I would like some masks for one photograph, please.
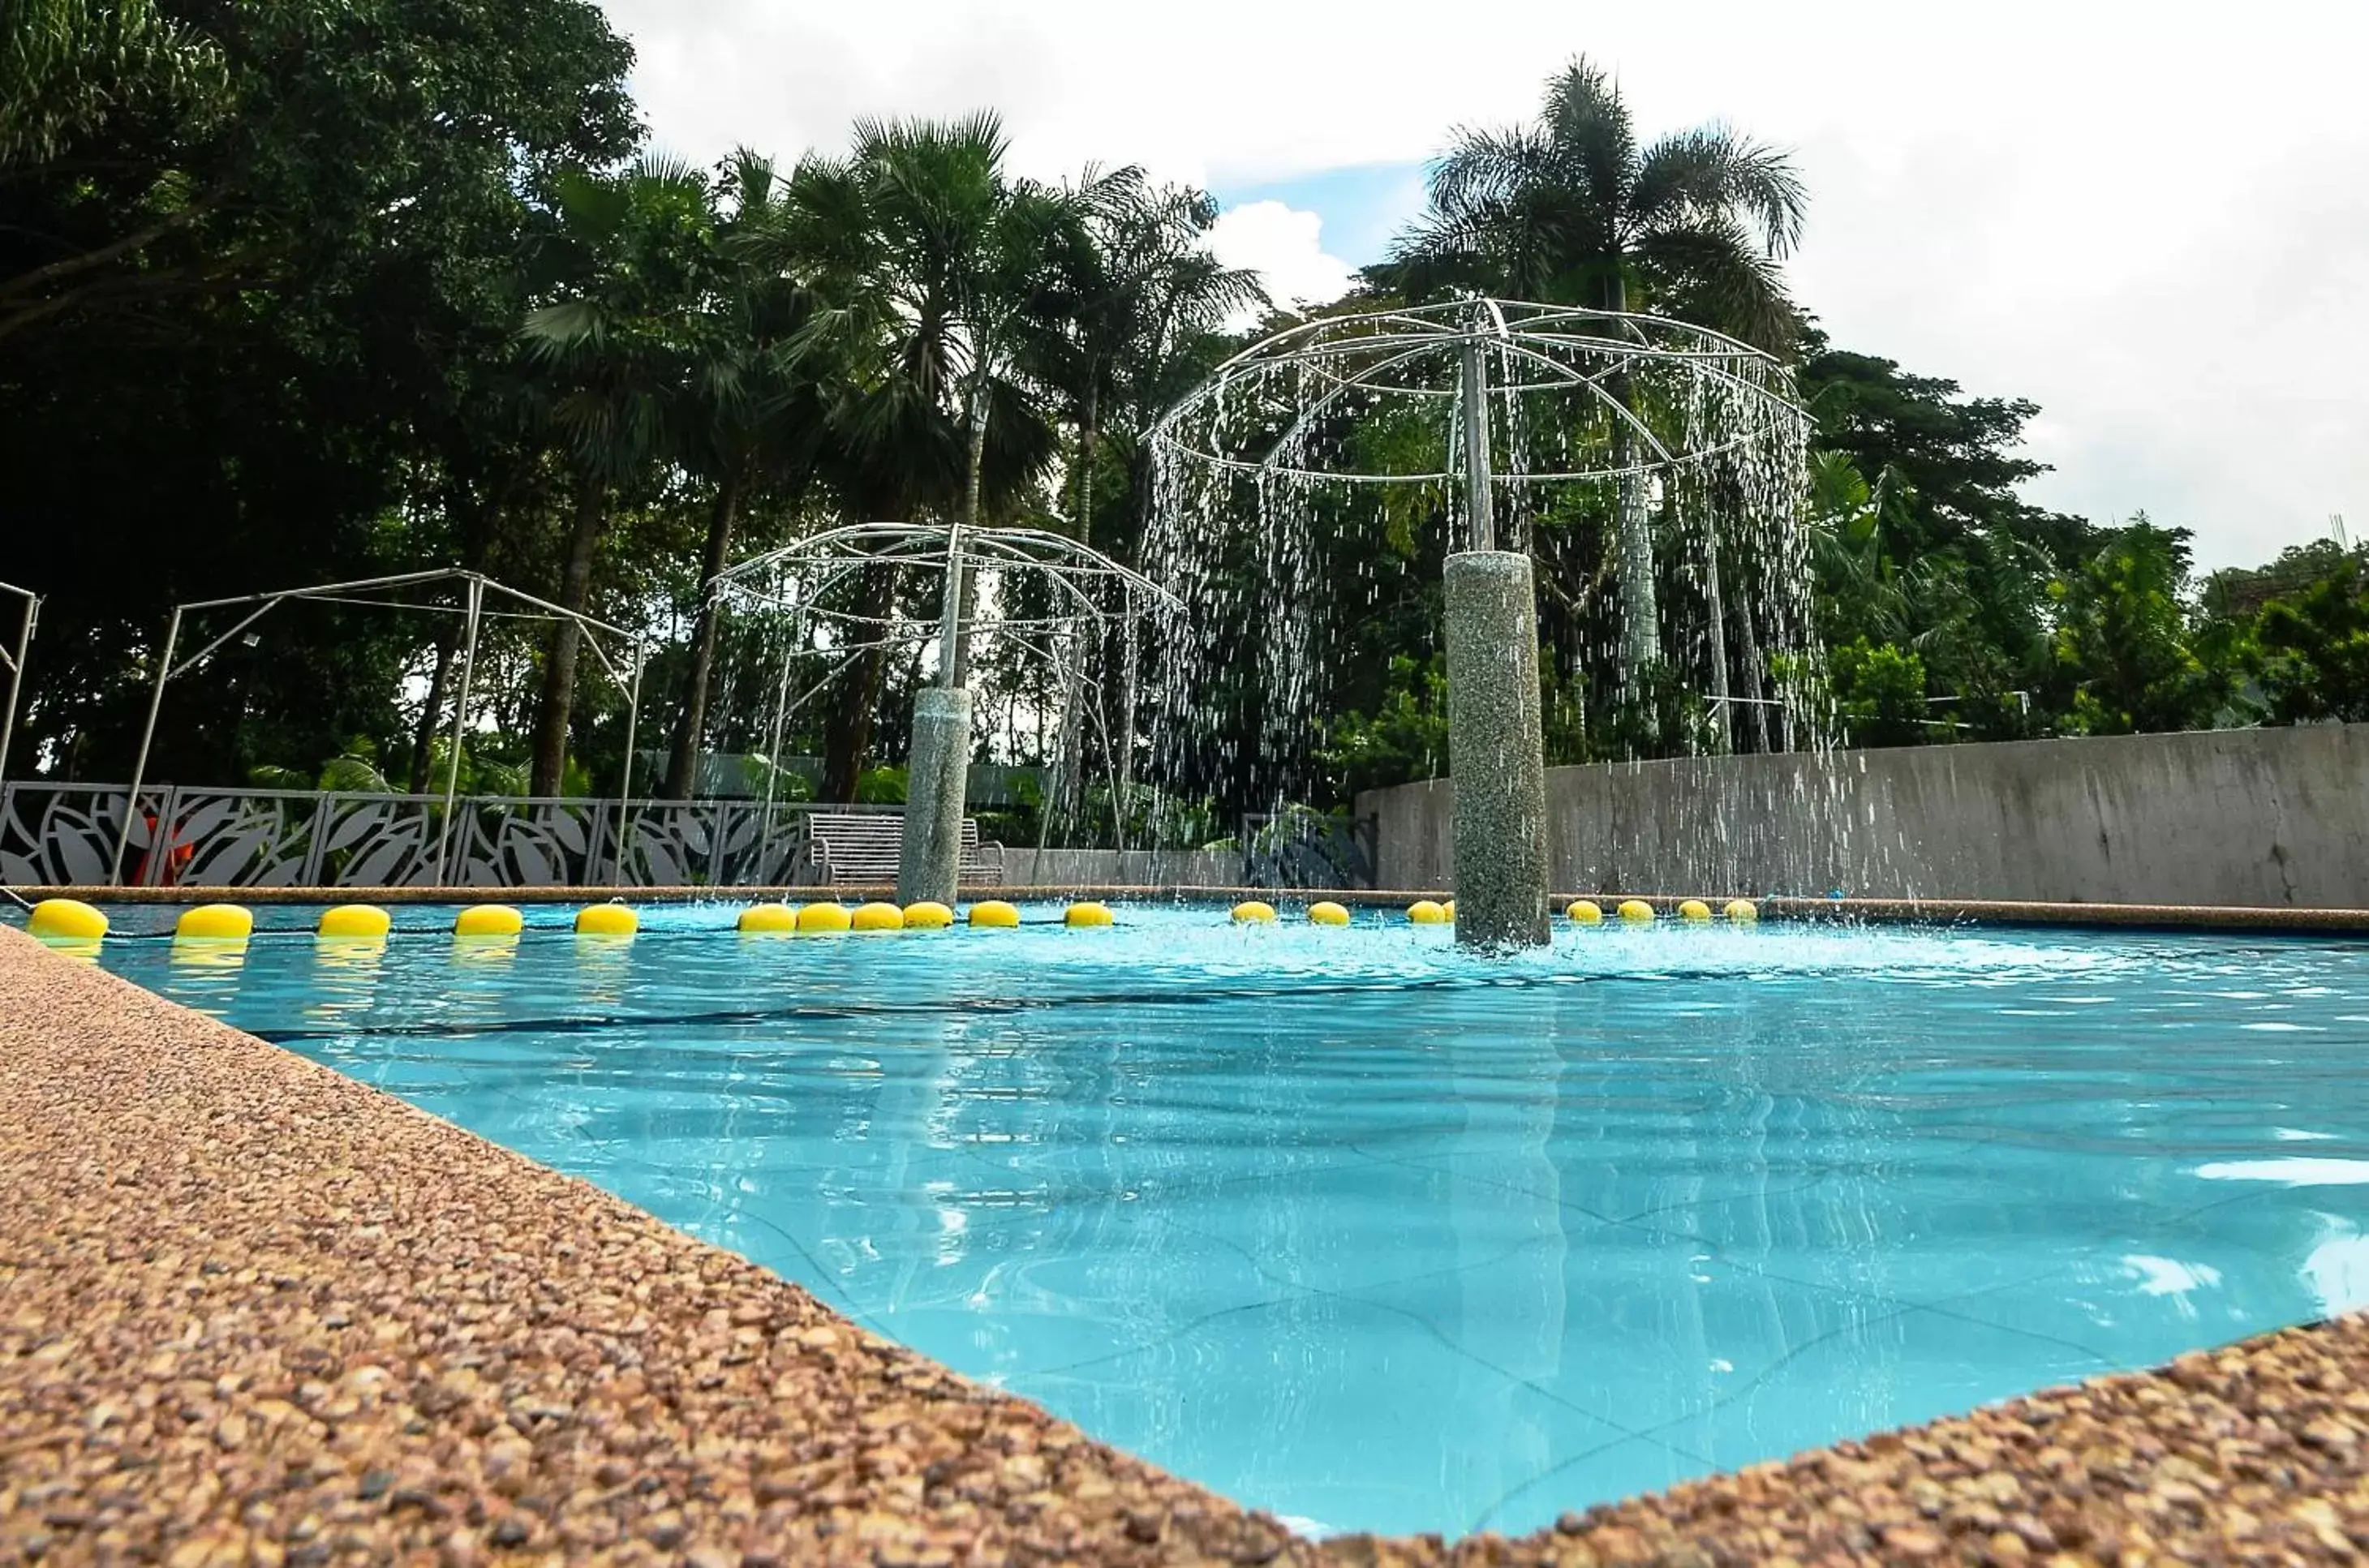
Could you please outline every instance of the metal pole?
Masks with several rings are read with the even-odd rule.
[[[1495,549],[1491,486],[1487,389],[1481,339],[1475,335],[1462,344],[1460,390],[1466,496],[1471,538],[1471,548],[1478,552]]]
[[[627,821],[637,732],[639,695],[647,647],[638,636],[635,643],[633,672],[629,692],[629,712],[620,789],[619,809],[612,873],[612,886],[621,886],[627,841]]]
[[[25,664],[37,621],[40,597],[28,593],[26,599],[20,633],[10,666],[10,681],[5,713],[0,713],[0,783],[6,783],[7,761],[17,718]]]
[[[145,774],[165,689],[172,669],[172,659],[182,622],[183,606],[175,605],[158,664],[157,678],[136,759],[125,807],[125,813],[110,864],[109,885],[120,885],[122,864],[139,806],[139,795]]]
[[[941,667],[936,684],[949,689],[959,684],[960,619],[964,569],[960,554],[962,532],[960,523],[949,527],[946,565],[946,577],[943,598],[941,638]]]
[[[462,761],[483,599],[483,579],[472,575],[468,584],[465,612],[464,649],[457,696],[452,741],[444,801],[444,814],[438,831],[434,872],[434,886],[446,887],[448,857],[456,810],[458,779]]]
[[[761,870],[771,865],[771,845],[773,830],[774,792],[781,763],[781,748],[785,724],[793,667],[795,642],[784,648],[781,677],[767,755],[767,773],[761,834],[759,864]],[[794,640],[796,634],[794,622]]]

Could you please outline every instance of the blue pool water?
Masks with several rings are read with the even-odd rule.
[[[1353,929],[1230,929],[1209,909],[1122,909],[1119,929],[741,940],[726,908],[653,910],[632,944],[578,944],[553,910],[515,945],[456,950],[444,911],[409,910],[383,951],[323,948],[294,933],[191,962],[162,940],[110,939],[106,965],[620,1195],[793,1278],[872,1327],[1306,1529],[1523,1529],[1573,1507],[2369,1302],[2369,945],[2296,939],[1805,927],[1562,931],[1551,953],[1503,963],[1460,957],[1444,934],[1364,914]]]

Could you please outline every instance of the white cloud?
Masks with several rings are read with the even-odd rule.
[[[1222,214],[1208,236],[1211,250],[1225,265],[1259,271],[1271,298],[1279,305],[1327,303],[1347,291],[1354,280],[1354,269],[1346,262],[1323,251],[1321,216],[1315,212],[1295,210],[1277,200],[1259,200],[1233,207]]]
[[[2048,410],[2034,449],[2060,470],[2033,485],[2034,499],[2102,518],[2144,506],[2160,521],[2195,526],[2207,564],[2254,560],[2319,532],[2330,511],[2369,521],[2369,461],[2357,367],[2369,360],[2369,122],[2358,114],[2358,62],[2369,55],[2369,8],[2353,0],[2256,0],[2244,6],[2172,0],[1700,1],[1681,7],[1579,0],[1211,0],[1184,6],[1084,0],[879,0],[837,7],[798,0],[604,0],[642,50],[635,86],[664,145],[707,159],[743,141],[783,156],[842,143],[852,117],[1002,109],[1021,167],[1044,177],[1133,160],[1161,177],[1235,187],[1435,154],[1457,123],[1502,123],[1529,111],[1546,74],[1581,50],[1616,71],[1645,132],[1722,119],[1796,151],[1814,199],[1808,239],[1791,271],[1799,292],[1842,342],[1987,393],[2031,396]],[[1258,218],[1289,292],[1283,258],[1324,255],[1273,218]]]

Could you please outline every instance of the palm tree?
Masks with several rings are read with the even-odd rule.
[[[563,387],[551,404],[551,419],[576,475],[573,515],[556,602],[570,612],[586,612],[595,556],[614,487],[639,474],[664,451],[668,423],[685,380],[678,317],[702,284],[704,258],[712,254],[713,211],[706,183],[694,170],[674,160],[648,156],[616,176],[570,175],[558,184],[559,235],[545,261],[555,269],[556,300],[531,313],[521,331],[525,351]],[[582,632],[576,621],[561,617],[552,630],[536,725],[530,788],[536,795],[557,793],[564,774]]]
[[[1806,197],[1789,156],[1720,124],[1673,133],[1641,148],[1619,87],[1583,57],[1549,81],[1540,114],[1533,123],[1498,130],[1462,129],[1429,173],[1429,212],[1395,242],[1381,276],[1413,295],[1466,289],[1623,313],[1635,302],[1724,331],[1773,352],[1792,353],[1802,326],[1775,265],[1798,243]],[[1621,610],[1621,674],[1631,691],[1660,655],[1647,486],[1633,478],[1621,484],[1615,554]],[[1612,467],[1632,466],[1634,435],[1616,420]],[[1608,383],[1608,391],[1627,402],[1626,383]]]
[[[794,174],[771,242],[775,264],[804,277],[818,303],[793,350],[808,366],[830,366],[828,476],[853,514],[898,521],[924,509],[974,521],[1048,464],[1057,447],[1036,389],[1021,370],[1040,319],[1047,269],[1065,213],[1059,194],[1003,175],[1004,138],[997,118],[985,112],[955,121],[860,122],[847,159],[807,158]],[[824,795],[849,799],[867,748],[886,658],[876,649],[859,659],[829,738]],[[879,575],[863,588],[865,614],[886,617],[892,583]],[[964,654],[950,648],[941,679],[959,681]]]
[[[669,444],[681,465],[714,486],[699,582],[704,587],[727,567],[738,513],[753,490],[767,482],[811,468],[822,430],[822,386],[795,363],[789,346],[811,312],[811,297],[795,279],[767,264],[767,235],[779,217],[782,185],[771,162],[743,148],[727,164],[721,190],[734,208],[718,224],[715,277],[681,325],[689,361],[683,407]],[[719,605],[703,593],[695,617],[683,698],[670,752],[664,789],[671,798],[689,798],[695,784],[718,635]]]
[[[1093,542],[1096,448],[1112,420],[1123,437],[1131,438],[1173,399],[1160,369],[1174,361],[1179,344],[1218,330],[1232,314],[1268,303],[1253,271],[1226,268],[1207,249],[1204,238],[1219,215],[1216,202],[1206,192],[1186,187],[1150,187],[1133,166],[1102,175],[1091,169],[1069,196],[1080,222],[1059,263],[1059,331],[1041,341],[1037,374],[1056,391],[1072,425],[1076,498],[1072,529],[1081,542]],[[1082,773],[1082,660],[1073,659],[1064,672],[1062,751],[1054,809],[1073,814]]]

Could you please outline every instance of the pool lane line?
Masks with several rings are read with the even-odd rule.
[[[1777,979],[1829,976],[1827,968],[1771,967],[1753,969],[1657,969],[1611,972],[1472,973],[1248,987],[1205,988],[1161,992],[1095,992],[1029,997],[966,996],[922,1003],[797,1004],[777,1008],[709,1010],[686,1013],[500,1019],[481,1023],[390,1024],[338,1028],[277,1028],[239,1024],[245,1032],[275,1044],[359,1037],[455,1037],[531,1032],[581,1034],[627,1027],[733,1026],[810,1019],[925,1018],[962,1013],[1014,1015],[1057,1007],[1193,1007],[1246,1001],[1295,1001],[1303,998],[1376,996],[1391,993],[1527,990],[1560,986],[1733,981],[1757,983]],[[1954,979],[1956,971],[1943,971],[1936,979]]]
[[[1794,971],[1664,970],[1614,973],[1470,974],[1291,985],[1184,990],[1163,993],[1100,992],[1030,997],[968,996],[925,1003],[796,1004],[779,1008],[712,1010],[688,1013],[506,1019],[482,1023],[391,1024],[338,1028],[275,1028],[241,1024],[245,1032],[275,1044],[362,1037],[441,1038],[533,1032],[573,1035],[637,1027],[726,1027],[811,1019],[849,1021],[969,1013],[1016,1015],[1052,1008],[1195,1007],[1246,1001],[1294,1001],[1302,998],[1375,996],[1399,993],[1516,990],[1590,984],[1722,980],[1757,981]]]
[[[777,1008],[718,1010],[674,1014],[633,1014],[503,1020],[481,1024],[395,1024],[341,1028],[270,1029],[246,1025],[245,1032],[271,1043],[360,1037],[455,1037],[531,1032],[570,1035],[634,1027],[730,1026],[810,1019],[852,1020],[906,1017],[924,1018],[959,1013],[1017,1014],[1056,1007],[1195,1006],[1309,996],[1375,994],[1417,990],[1469,990],[1504,982],[1476,978],[1443,977],[1428,979],[1300,987],[1207,990],[1164,995],[1116,992],[1025,998],[965,997],[933,1003],[821,1005],[807,1003]]]

